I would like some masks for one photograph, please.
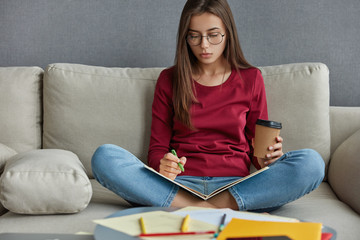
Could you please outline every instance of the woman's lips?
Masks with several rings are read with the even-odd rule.
[[[199,55],[203,58],[209,58],[213,55],[210,53],[202,53]]]

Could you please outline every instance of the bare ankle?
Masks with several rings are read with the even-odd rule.
[[[236,201],[229,191],[224,191],[219,194],[208,200],[210,204],[214,205],[217,208],[229,208],[235,210],[239,210],[239,208]]]

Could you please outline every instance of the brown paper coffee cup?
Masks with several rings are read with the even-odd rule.
[[[279,136],[282,127],[281,123],[277,122],[259,119],[258,119],[256,123],[255,131],[254,148],[254,156],[261,158],[265,158],[266,154],[274,152],[269,150],[268,151],[268,147],[274,145],[276,142],[276,137]]]

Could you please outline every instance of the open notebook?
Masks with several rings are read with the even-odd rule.
[[[181,184],[175,180],[172,180],[164,176],[152,168],[146,165],[144,165],[145,168],[155,173],[173,183],[188,191],[201,198],[204,200],[206,200],[229,188],[252,177],[265,171],[269,169],[269,167],[265,167],[259,170],[254,172],[247,176],[240,179],[234,181],[230,183],[219,188],[207,195],[190,188],[182,184]]]

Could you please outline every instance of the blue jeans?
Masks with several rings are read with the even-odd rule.
[[[268,170],[230,188],[229,191],[236,201],[240,210],[263,211],[270,211],[299,198],[317,188],[322,181],[324,176],[324,162],[322,158],[316,151],[309,149],[303,149],[286,153],[278,160],[270,165]],[[92,158],[92,169],[95,179],[101,184],[126,200],[132,203],[148,206],[157,206],[166,207],[170,206],[179,189],[178,186],[150,171],[143,167],[144,163],[142,162],[129,152],[121,147],[109,144],[106,144],[99,147],[95,152]],[[240,177],[208,177],[178,176],[175,180],[198,191],[208,194],[217,188],[235,180]]]

